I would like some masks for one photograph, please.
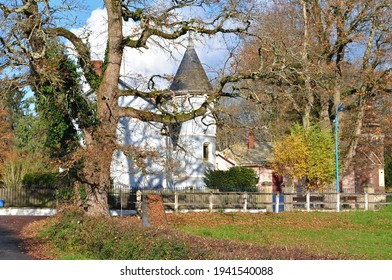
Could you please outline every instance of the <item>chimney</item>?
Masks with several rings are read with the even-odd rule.
[[[92,60],[91,62],[93,70],[95,71],[98,76],[101,76],[102,74],[103,65],[103,61],[101,60]]]
[[[255,147],[254,135],[253,131],[250,130],[248,133],[248,148],[250,149],[254,149]]]

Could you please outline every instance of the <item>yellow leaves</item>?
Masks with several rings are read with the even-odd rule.
[[[292,129],[291,134],[275,144],[273,150],[273,167],[276,173],[287,176],[295,180],[299,180],[306,178],[307,183],[306,188],[315,190],[321,188],[327,183],[333,181],[334,171],[334,157],[333,140],[331,134],[321,130],[317,127],[313,126],[307,129],[301,126],[297,125]]]
[[[273,167],[277,173],[284,175],[285,174],[289,175],[290,177],[299,179],[306,175],[307,171],[307,160],[310,152],[303,135],[290,135],[274,145],[273,151],[274,155]]]

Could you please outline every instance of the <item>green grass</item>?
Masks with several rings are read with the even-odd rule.
[[[206,253],[203,249],[195,250],[192,247],[192,243],[186,240],[182,240],[171,229],[143,228],[140,223],[136,224],[130,219],[120,219],[105,217],[89,217],[78,211],[70,211],[65,211],[47,220],[45,224],[38,232],[37,238],[43,243],[50,244],[52,258],[64,260],[85,260],[89,259],[104,260],[116,259],[139,260],[148,260],[153,259],[160,260],[169,259],[173,260],[192,259],[203,259]]]
[[[191,234],[219,239],[227,239],[248,242],[265,246],[283,246],[301,248],[310,252],[341,256],[351,259],[385,259],[392,260],[392,206],[379,211],[331,213],[321,212],[297,212],[273,214],[228,213],[226,214],[220,213],[197,215],[192,218],[186,218],[175,215],[172,219],[173,227]]]
[[[66,211],[47,220],[39,232],[38,237],[45,243],[50,244],[51,251],[56,259],[71,260],[94,259],[170,259],[174,260],[193,259],[223,259],[228,253],[235,252],[234,258],[247,259],[250,252],[262,252],[254,246],[246,246],[242,243],[224,242],[217,242],[217,240],[231,240],[260,245],[264,254],[255,258],[270,259],[268,258],[287,259],[296,252],[300,252],[295,257],[312,256],[329,259],[385,259],[392,260],[392,206],[379,211],[331,213],[323,212],[288,212],[276,214],[272,213],[193,213],[168,215],[169,227],[161,228],[143,228],[137,217],[105,218],[88,217],[77,211]],[[280,248],[286,249],[272,257],[271,252],[275,252]],[[254,251],[244,251],[239,254],[244,247]],[[195,235],[209,238],[195,238]]]

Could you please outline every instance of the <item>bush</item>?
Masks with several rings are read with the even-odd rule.
[[[27,173],[45,173],[46,170],[51,170],[50,165],[41,155],[33,153],[29,154],[25,154],[19,151],[14,151],[11,153],[9,153],[2,167],[0,176],[5,186],[9,188],[20,188],[23,184],[23,179]]]
[[[81,211],[70,208],[49,219],[44,228],[39,232],[38,237],[41,241],[48,243],[55,247],[61,255],[60,258],[74,259],[127,260],[147,260],[170,259],[174,260],[197,259],[204,259],[207,253],[200,249],[195,250],[190,242],[179,237],[175,232],[168,229],[152,228],[145,228],[134,224],[130,225],[125,219],[108,218],[100,217],[89,217],[85,215]]]
[[[60,176],[56,173],[27,173],[23,178],[22,182],[23,186],[30,188],[35,188],[39,187],[44,188],[55,188],[59,186],[61,180]]]
[[[18,153],[9,153],[8,157],[4,163],[2,164],[2,168],[0,176],[5,186],[9,188],[17,188],[21,186],[22,184],[23,177],[26,173],[29,165],[27,161],[23,159],[21,159],[21,155]]]
[[[37,172],[35,173],[28,173],[23,177],[22,184],[24,188],[31,189],[40,189],[38,188],[47,189],[56,189],[56,197],[57,201],[61,202],[70,203],[73,199],[75,194],[73,186],[75,179],[70,174],[66,174],[45,172]]]
[[[214,188],[222,191],[235,192],[233,191],[246,192],[257,192],[257,186],[256,188],[257,181],[257,177],[255,172],[251,169],[243,167],[238,166],[230,168],[228,171],[216,170],[207,170],[204,175],[204,182],[208,188]]]

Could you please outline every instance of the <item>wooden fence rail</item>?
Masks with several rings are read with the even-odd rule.
[[[360,194],[350,193],[286,193],[282,194],[258,193],[203,191],[201,192],[191,191],[165,191],[159,192],[162,196],[166,212],[201,211],[257,211],[277,212],[286,211],[313,211],[317,210],[326,211],[336,211],[356,209],[367,210],[376,210],[392,204],[392,193],[364,193]],[[0,200],[2,200],[2,207],[56,208],[57,204],[56,194],[56,190],[50,189],[0,189]],[[137,192],[133,191],[129,189],[117,189],[110,192],[108,197],[110,209],[115,210],[136,210],[141,198],[137,199]],[[140,196],[152,192],[150,191],[140,191]]]
[[[282,194],[260,193],[226,192],[161,192],[166,212],[203,211],[263,211],[270,212],[293,211],[336,211],[356,209],[369,210],[375,210],[392,204],[392,193],[374,193],[352,194],[342,193],[338,194],[334,193],[288,193]],[[126,209],[136,209],[136,201],[139,201],[134,192],[122,192],[111,198],[117,201],[117,208]],[[141,196],[149,192],[140,192]]]

